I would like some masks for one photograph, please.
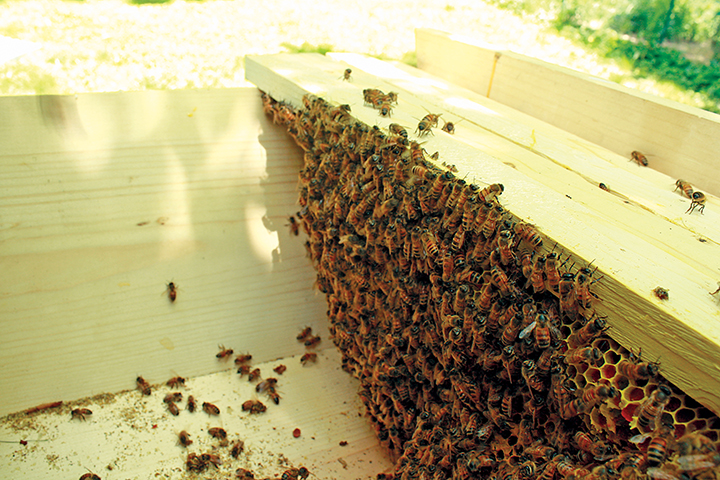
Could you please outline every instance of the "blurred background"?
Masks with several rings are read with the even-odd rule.
[[[474,37],[480,41],[591,74],[650,93],[720,114],[720,3],[716,0],[491,0],[484,1],[380,0],[322,2],[307,0],[202,0],[0,0],[0,95],[62,94],[153,89],[213,88],[244,86],[243,57],[247,54],[344,51],[362,53],[414,65],[414,28],[426,27]]]

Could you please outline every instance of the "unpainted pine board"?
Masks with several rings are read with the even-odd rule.
[[[203,375],[223,367],[214,359],[220,343],[239,352],[251,351],[261,361],[302,352],[294,334],[307,324],[321,332],[326,329],[325,301],[311,290],[315,276],[301,239],[289,234],[287,216],[297,211],[297,174],[303,154],[286,134],[264,117],[256,88],[89,94],[70,96],[1,98],[0,140],[0,270],[0,365],[0,415],[40,404],[132,388],[137,374],[157,383],[175,375]],[[178,284],[177,300],[171,304],[166,291],[166,282]]]
[[[596,146],[587,145],[588,149],[578,150],[586,142],[521,114],[519,120],[524,121],[529,144],[518,142],[517,134],[524,131],[505,117],[507,107],[503,107],[478,95],[408,66],[399,63],[390,68],[386,63],[355,54],[330,54],[334,58],[347,61],[358,72],[359,67],[375,73],[382,72],[393,79],[386,89],[402,91],[401,98],[409,99],[403,86],[408,86],[418,98],[436,113],[444,112],[444,119],[458,123],[454,137],[472,144],[540,182],[593,210],[593,216],[605,217],[624,227],[628,232],[639,236],[713,278],[720,275],[720,227],[713,214],[707,217],[696,212],[691,215],[684,214],[690,201],[665,186],[658,188],[652,180],[638,176],[591,154],[596,150],[600,156],[616,156]],[[611,188],[610,192],[605,192],[598,187],[599,179]],[[718,205],[717,198],[708,194],[708,206]],[[675,217],[668,219],[663,216],[671,209]],[[656,201],[663,197],[669,203],[663,206]],[[653,171],[652,176],[665,176]],[[571,163],[576,170],[568,169]],[[436,135],[446,135],[443,131]]]
[[[418,65],[421,69],[474,91],[516,109],[606,148],[626,158],[635,150],[647,154],[651,167],[675,179],[681,178],[691,182],[697,189],[720,195],[720,159],[716,153],[720,148],[720,115],[641,92],[589,75],[511,52],[498,50],[469,38],[429,29],[417,29],[416,46]],[[487,76],[492,78],[488,87]]]
[[[584,151],[590,165],[578,158],[577,142],[585,142],[576,137],[572,138],[550,126],[521,114],[522,124],[513,123],[507,108],[467,90],[408,66],[400,64],[391,65],[362,55],[335,53],[330,57],[351,64],[356,77],[364,72],[392,78],[382,88],[399,91],[401,100],[412,103],[414,97],[435,113],[442,113],[445,120],[457,123],[454,137],[487,153],[543,185],[571,198],[593,212],[587,219],[602,218],[649,242],[708,276],[720,278],[720,216],[708,209],[708,215],[683,215],[690,201],[677,193],[656,187],[654,182],[646,180]],[[650,208],[657,205],[657,197],[669,200],[668,208],[655,212]],[[527,134],[527,130],[534,126],[529,135],[533,143],[526,145],[519,141],[517,135]],[[686,227],[686,220],[696,222],[701,229],[702,235]],[[670,221],[662,214],[672,208],[679,215]],[[720,206],[720,201],[708,194],[708,204]],[[610,193],[599,188],[600,179],[611,188]],[[434,135],[449,135],[438,130]],[[616,156],[605,150],[604,156]],[[568,169],[569,163],[578,170]],[[602,150],[595,146],[590,146],[597,151]]]
[[[713,302],[704,286],[715,282],[660,249],[600,218],[592,218],[590,210],[559,193],[541,185],[495,158],[448,135],[436,135],[422,140],[429,151],[439,151],[444,161],[457,165],[459,176],[482,186],[500,181],[507,188],[499,201],[514,216],[538,226],[548,247],[555,244],[579,266],[593,260],[603,278],[596,286],[596,292],[604,300],[597,303],[598,313],[609,316],[612,336],[628,348],[642,347],[643,353],[652,358],[662,357],[664,375],[691,396],[716,412],[720,411],[720,382],[715,374],[720,361],[720,330],[717,326],[720,314],[717,304]],[[390,119],[380,117],[376,110],[362,105],[362,89],[395,79],[366,76],[360,72],[350,83],[336,79],[348,65],[319,55],[309,54],[294,55],[282,54],[246,57],[246,78],[277,100],[300,106],[303,94],[310,93],[323,97],[335,103],[351,105],[353,116],[367,124],[386,128],[392,122],[410,126],[425,114],[424,105],[401,101]],[[653,297],[651,291],[660,284],[673,291],[670,301],[662,302]],[[674,342],[663,342],[665,337],[672,337]]]
[[[278,406],[254,390],[257,383],[237,375],[234,368],[186,380],[185,388],[173,389],[163,385],[154,386],[151,396],[144,396],[137,390],[130,390],[95,398],[85,399],[42,413],[13,415],[0,420],[0,439],[7,443],[0,443],[0,470],[6,478],[30,478],[37,479],[78,478],[89,469],[103,478],[145,479],[150,478],[182,479],[189,478],[221,479],[232,477],[239,467],[253,470],[257,478],[278,477],[290,466],[306,466],[317,479],[371,478],[392,467],[363,414],[364,408],[357,395],[358,381],[341,369],[340,354],[334,348],[322,351],[316,364],[300,365],[300,355],[255,365],[263,371],[263,377],[276,377],[281,398]],[[217,470],[211,468],[200,476],[186,471],[185,462],[189,452],[217,454],[223,463]],[[236,460],[230,456],[229,447],[223,447],[206,432],[211,427],[224,428],[231,446],[237,440],[245,441],[245,450]],[[201,410],[191,413],[186,408],[188,395],[193,395],[198,402],[211,402],[220,409],[220,416],[211,417]],[[171,416],[163,402],[164,395],[179,390],[183,395],[178,416]],[[253,415],[242,411],[242,403],[250,399],[262,401],[268,409],[265,413]],[[71,420],[70,410],[74,408],[88,408],[94,413],[84,421]],[[186,449],[179,445],[178,432],[187,430],[193,443]],[[271,369],[280,364],[288,366],[284,374],[276,376]],[[300,428],[300,438],[293,437],[294,428]],[[28,446],[19,445],[19,440],[27,440]],[[345,461],[346,468],[337,459]]]

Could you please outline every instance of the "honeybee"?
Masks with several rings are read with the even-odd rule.
[[[178,392],[173,392],[175,393],[170,393],[165,396],[163,400],[165,403],[174,402],[178,402],[182,401],[182,393]]]
[[[143,377],[139,376],[136,379],[137,388],[141,391],[143,395],[149,396],[151,393],[151,388],[149,384]]]
[[[237,440],[233,445],[230,453],[233,458],[238,458],[238,457],[244,450],[244,441],[240,440]]]
[[[588,408],[592,408],[595,405],[608,399],[617,397],[618,393],[614,386],[603,385],[598,385],[594,386],[587,386],[583,392],[582,397]]]
[[[219,346],[220,350],[221,351],[216,354],[216,358],[221,359],[226,359],[230,357],[234,352],[233,349],[225,349],[225,347],[221,345]]]
[[[569,365],[571,364],[578,365],[584,363],[596,364],[602,357],[600,350],[594,347],[589,346],[566,351],[565,360]]]
[[[203,411],[209,415],[213,416],[214,415],[216,416],[220,414],[220,409],[216,406],[213,404],[207,402],[203,402]]]
[[[235,476],[240,480],[255,480],[255,477],[253,472],[249,470],[242,468],[238,468],[235,472]]]
[[[631,361],[626,359],[622,359],[617,366],[617,370],[619,374],[623,375],[629,379],[635,381],[639,379],[647,379],[656,376],[659,372],[659,367],[657,363],[647,362],[640,362],[637,360]]]
[[[677,453],[682,456],[701,454],[715,453],[717,451],[714,443],[708,437],[696,431],[684,435],[677,440]]]
[[[196,410],[197,406],[196,400],[195,400],[194,396],[190,395],[187,400],[187,410],[191,412],[192,413]]]
[[[497,286],[500,291],[502,296],[507,296],[510,292],[510,285],[509,280],[505,272],[497,266],[496,266],[491,269],[490,274],[492,282]]]
[[[477,193],[477,197],[481,203],[490,203],[494,201],[497,196],[501,195],[504,191],[504,184],[492,184],[484,188]]]
[[[263,403],[257,400],[247,400],[242,405],[242,410],[250,412],[250,414],[255,414],[264,412],[268,409]]]
[[[290,231],[294,236],[298,236],[299,234],[299,223],[295,218],[294,216],[290,216],[289,219],[289,223],[285,224],[290,227]]]
[[[101,477],[91,472],[89,473],[84,474],[78,479],[81,480],[101,480]]]
[[[633,151],[631,154],[631,161],[635,161],[638,165],[644,166],[648,166],[648,161],[645,155],[644,155],[638,151]]]
[[[236,356],[234,363],[237,365],[241,365],[246,363],[253,359],[251,354],[244,354]]]
[[[276,388],[270,387],[267,392],[268,397],[277,405],[279,402],[281,398],[280,396],[275,389]]]
[[[171,388],[178,388],[182,386],[183,386],[184,388],[186,379],[182,377],[178,376],[177,376],[170,379],[165,384]]]
[[[341,78],[342,78],[343,81],[349,81],[352,79],[351,74],[352,74],[352,70],[351,68],[347,68],[344,72]]]
[[[200,458],[207,466],[207,464],[211,464],[217,468],[218,466],[222,464],[222,462],[218,455],[213,454],[209,454],[205,453],[207,454],[201,454]]]
[[[516,235],[520,238],[526,242],[536,250],[541,247],[543,242],[542,239],[534,226],[524,222],[520,222],[515,224],[513,228]]]
[[[316,362],[317,360],[317,354],[313,352],[308,352],[301,357],[300,361],[303,366],[304,366],[311,362]]]
[[[439,118],[441,114],[428,114],[420,121],[417,128],[415,133],[419,136],[423,136],[428,134],[428,133],[432,134],[432,128],[437,126]]]
[[[668,290],[662,287],[658,286],[653,291],[653,293],[658,299],[663,300],[668,300],[669,298],[669,294]]]
[[[441,130],[447,132],[445,133],[454,134],[455,132],[455,126],[453,122],[449,122],[442,120],[444,121],[444,125]]]
[[[679,188],[684,195],[688,198],[692,199],[693,191],[693,189],[689,182],[687,182],[681,179],[676,180],[676,188],[673,190],[675,191]]]
[[[175,403],[171,401],[167,401],[169,402],[165,402],[168,409],[168,410],[172,415],[177,416],[179,415],[179,409]]]
[[[585,325],[571,334],[567,340],[569,348],[573,349],[588,344],[593,339],[599,335],[608,328],[604,318],[595,316],[594,319],[590,319]]]
[[[573,321],[578,317],[578,305],[575,288],[575,274],[567,272],[562,275],[558,287],[558,291],[560,298],[560,314]]]
[[[92,415],[92,411],[86,408],[80,408],[76,409],[71,410],[71,419],[87,420],[86,419],[87,416]]]
[[[312,327],[305,327],[296,337],[298,341],[303,341],[307,339],[308,337],[312,335]]]
[[[545,291],[545,284],[543,276],[543,272],[545,271],[546,257],[542,255],[536,258],[533,264],[528,281],[526,288],[532,284],[533,292],[537,294]]]
[[[274,387],[277,383],[277,379],[275,378],[268,378],[261,382],[256,385],[256,392],[264,392]]]
[[[253,366],[246,364],[242,364],[244,365],[240,365],[237,371],[237,373],[241,376],[250,374],[252,367]]]
[[[703,214],[705,206],[706,200],[705,196],[702,192],[696,191],[692,194],[691,205],[685,213],[692,213],[696,207],[700,207],[698,209],[701,214]]]
[[[181,446],[186,447],[193,443],[188,432],[184,430],[179,433],[179,441]]]
[[[259,368],[256,368],[249,372],[248,376],[248,380],[251,382],[256,380],[260,378],[261,372]]]
[[[169,298],[171,302],[175,302],[177,295],[177,285],[173,282],[169,282],[166,286],[166,291],[163,293],[167,293]]]
[[[651,423],[653,424],[660,415],[669,401],[672,393],[670,389],[665,385],[659,385],[635,412],[635,416],[637,416],[637,422],[638,426],[647,429]]]
[[[208,430],[208,433],[213,437],[222,440],[227,438],[227,433],[223,428],[217,427],[213,427]]]
[[[279,365],[273,369],[274,372],[280,375],[284,373],[286,371],[287,367],[283,364],[282,364],[280,365]]]
[[[665,460],[668,444],[674,431],[674,426],[670,423],[663,423],[657,431],[653,434],[648,434],[636,435],[628,440],[632,443],[640,444],[648,438],[653,438],[647,448],[648,467],[652,468],[660,466]]]

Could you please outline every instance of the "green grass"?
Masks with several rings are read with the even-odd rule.
[[[333,51],[333,46],[329,44],[325,44],[313,45],[306,42],[299,46],[298,46],[285,42],[280,44],[284,48],[290,53],[318,53],[324,55],[329,52]]]

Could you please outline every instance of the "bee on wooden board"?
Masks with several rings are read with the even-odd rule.
[[[84,474],[78,479],[81,480],[101,480],[101,477],[91,472],[89,473]]]
[[[142,376],[138,376],[136,379],[137,388],[140,390],[143,395],[149,396],[151,393],[151,389],[150,385]]]
[[[216,358],[221,359],[228,359],[234,353],[233,349],[227,349],[222,345],[219,346],[220,352],[216,353]]]
[[[85,408],[79,408],[77,409],[73,409],[71,412],[71,419],[87,420],[86,419],[86,417],[92,415],[93,412],[89,409]]]
[[[298,341],[305,341],[308,337],[312,335],[312,327],[305,327],[296,337]]]
[[[305,354],[301,357],[300,361],[303,366],[307,365],[309,363],[318,361],[317,360],[317,354],[313,352],[310,352]]]
[[[698,210],[701,214],[703,214],[706,202],[706,196],[702,192],[696,191],[692,193],[691,201],[691,205],[685,213],[692,213],[696,207],[699,207]]]
[[[171,388],[178,388],[182,386],[184,387],[185,385],[186,378],[180,377],[181,376],[177,376],[170,379],[165,384]]]
[[[631,154],[631,161],[635,161],[638,165],[647,167],[648,165],[648,161],[645,155],[644,155],[638,151],[633,151]]]
[[[204,401],[202,407],[204,412],[212,416],[216,416],[220,414],[220,409],[216,406],[213,404]]]
[[[443,124],[442,131],[443,131],[450,134],[454,134],[455,132],[455,125],[453,122],[449,122],[444,120],[444,126]]]
[[[300,223],[296,220],[294,216],[290,216],[289,219],[289,223],[285,225],[290,226],[290,231],[294,236],[298,236],[299,234],[299,229]]]
[[[184,430],[178,434],[179,438],[179,442],[181,446],[186,447],[193,443],[188,432]]]
[[[679,178],[676,182],[676,186],[674,190],[675,191],[679,190],[680,188],[682,194],[684,194],[687,198],[692,199],[693,191],[693,189],[690,183],[685,181]]]
[[[339,77],[344,81],[349,81],[352,79],[351,74],[352,74],[352,70],[351,68],[347,68],[343,73],[342,77]]]
[[[172,303],[175,301],[177,297],[177,292],[178,286],[172,281],[167,284],[166,285],[166,290],[162,293],[167,293],[168,297]]]
[[[259,379],[261,374],[261,372],[259,368],[254,368],[248,375],[248,380],[251,382]]]
[[[223,428],[217,427],[213,427],[209,429],[208,428],[208,433],[213,437],[218,439],[223,440],[227,438],[227,433]]]
[[[186,405],[187,410],[191,412],[192,414],[197,408],[197,404],[195,399],[194,396],[190,395],[187,399],[187,407]]]
[[[669,298],[669,294],[668,290],[662,287],[658,286],[653,291],[653,293],[658,299],[663,300],[668,300]]]
[[[251,360],[252,360],[252,355],[250,354],[243,354],[236,356],[234,363],[237,365],[241,365],[245,364]]]
[[[242,410],[250,412],[250,414],[255,414],[264,412],[268,409],[263,403],[257,400],[247,400],[242,405]]]
[[[179,415],[179,409],[176,404],[172,401],[167,401],[166,403],[165,401],[168,410],[172,415],[177,416]]]
[[[440,114],[428,114],[420,121],[417,128],[415,132],[418,136],[424,136],[428,134],[432,134],[432,128],[437,126],[439,120]]]
[[[163,403],[178,402],[182,401],[182,393],[178,392],[174,392],[166,395],[163,400],[165,402]]]

